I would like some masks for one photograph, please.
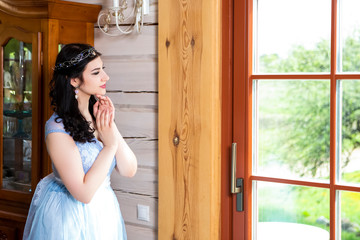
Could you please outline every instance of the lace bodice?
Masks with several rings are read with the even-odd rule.
[[[83,169],[85,173],[86,174],[88,170],[89,170],[96,159],[101,150],[102,150],[103,146],[101,142],[95,138],[94,137],[95,142],[87,142],[85,143],[75,142],[76,146],[77,145],[82,161]],[[59,132],[70,135],[69,134],[69,133],[65,131],[64,126],[60,118],[56,122],[55,120],[58,114],[54,113],[46,123],[45,126],[45,139],[50,133]],[[116,164],[115,157],[107,175],[109,176],[114,168]],[[59,178],[59,175],[54,165],[52,164],[53,171],[56,177]]]

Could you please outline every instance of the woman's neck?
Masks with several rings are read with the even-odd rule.
[[[77,100],[78,102],[78,107],[80,112],[87,121],[92,121],[92,119],[91,115],[89,111],[89,102],[90,96],[88,95],[81,95],[81,97],[79,93],[79,95]]]

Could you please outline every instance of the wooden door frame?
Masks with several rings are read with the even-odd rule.
[[[223,0],[222,3],[222,83],[221,81],[222,86],[221,125],[221,171],[221,239],[233,239],[233,215],[232,217],[233,205],[232,195],[230,192],[230,170],[231,146],[233,139],[233,116],[232,118],[233,110],[233,57],[233,0]]]
[[[247,64],[248,60],[248,45],[247,32],[248,0],[223,0],[222,32],[222,111],[221,115],[222,125],[222,140],[221,188],[221,239],[230,239],[243,240],[248,227],[248,223],[244,220],[249,218],[246,213],[249,206],[246,196],[250,193],[245,187],[244,196],[244,212],[232,213],[236,207],[236,199],[230,192],[230,172],[231,146],[232,142],[237,142],[237,178],[242,178],[246,179],[245,162],[249,147],[248,143],[247,125],[251,119],[246,118],[248,93],[248,85],[246,80],[249,72]],[[234,109],[239,108],[243,109],[241,121],[235,123],[234,119],[241,119],[236,115],[240,113]],[[250,186],[246,181],[244,186]],[[235,89],[242,89],[236,92]]]

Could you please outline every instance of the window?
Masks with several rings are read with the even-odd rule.
[[[245,212],[247,221],[242,222],[245,226],[245,239],[263,240],[282,239],[350,240],[359,238],[360,232],[360,30],[360,0],[243,0],[238,2],[234,1],[234,120],[234,142],[244,142],[240,150],[244,152],[244,158],[239,167],[245,169]],[[245,71],[239,71],[241,60],[245,59]],[[246,9],[247,18],[242,18],[241,6]],[[244,123],[244,131],[238,132],[243,129],[236,125]],[[236,230],[238,222],[234,220],[234,232]],[[246,45],[245,51],[237,45]],[[241,140],[244,133],[246,141]]]

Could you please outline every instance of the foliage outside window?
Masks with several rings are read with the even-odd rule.
[[[261,132],[258,145],[263,149],[259,154],[259,164],[266,167],[275,159],[299,177],[314,178],[329,182],[330,136],[330,80],[264,80],[263,87],[267,84],[276,90],[284,89],[284,92],[272,97],[270,93],[263,99],[263,105],[258,107],[263,116],[271,116],[267,119],[259,117],[259,132]],[[337,113],[340,117],[341,126],[338,127],[341,145],[339,156],[341,160],[341,181],[360,184],[360,168],[352,170],[348,168],[353,153],[360,149],[360,80],[338,80],[341,87],[337,97],[339,102]],[[323,40],[318,43],[314,49],[307,49],[300,45],[293,47],[288,56],[283,58],[276,54],[269,54],[260,56],[259,61],[260,72],[270,73],[315,72],[330,72],[330,50],[328,41]],[[317,222],[319,218],[329,219],[329,216],[316,216],[315,212],[327,212],[328,206],[323,201],[317,205],[318,211],[314,212],[301,210],[307,206],[310,210],[313,206],[311,199],[321,199],[320,193],[312,190],[298,190],[298,195],[302,196],[297,203],[302,206],[296,213],[299,223],[318,225],[328,230],[328,226]],[[360,29],[343,41],[342,52],[342,72],[360,72]],[[341,239],[351,240],[360,238],[360,209],[359,204],[349,208],[343,207],[341,220],[342,226]],[[360,203],[360,194],[353,194],[351,198],[346,196],[342,200],[342,206],[346,206],[354,202]],[[259,209],[269,209],[268,205],[260,206]],[[345,228],[346,223],[352,224],[352,228]],[[259,221],[267,221],[260,217]],[[258,170],[261,171],[261,165]]]

